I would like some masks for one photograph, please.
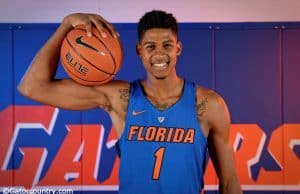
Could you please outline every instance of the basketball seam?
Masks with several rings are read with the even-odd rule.
[[[114,64],[114,68],[113,72],[117,71],[116,70],[116,65],[117,67],[115,59],[112,53],[111,52],[103,42],[101,39],[99,39],[95,34],[95,36],[102,44],[106,49],[110,55],[112,59]]]
[[[117,67],[116,63],[115,58],[114,56],[108,48],[100,38],[99,39],[98,36],[94,33],[92,32],[93,35],[95,35],[93,36],[97,38],[97,40],[99,40],[105,48],[110,55],[113,61],[114,65],[114,71],[113,72],[117,71],[116,70],[116,65]],[[75,28],[82,31],[85,31],[85,29],[79,28]]]
[[[93,64],[79,53],[74,47],[71,43],[69,39],[68,38],[67,36],[66,38],[67,42],[74,52],[78,55],[84,60],[88,63],[93,67],[100,71],[102,71],[104,73],[111,75],[116,75],[116,73],[110,73],[98,68],[98,67]],[[116,67],[116,64],[115,65]],[[115,67],[114,68],[115,70]]]

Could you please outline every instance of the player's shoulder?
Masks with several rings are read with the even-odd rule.
[[[127,103],[129,99],[130,87],[130,83],[126,81],[118,80],[113,80],[98,86],[94,86],[95,89],[100,93],[104,94],[104,98],[105,98],[113,105],[119,106],[121,102],[122,104]]]
[[[225,102],[223,98],[220,94],[213,90],[199,85],[196,85],[196,94],[197,104],[205,102],[211,111],[214,110],[219,110],[225,108],[226,106]]]
[[[127,108],[129,100],[130,92],[130,83],[126,81],[118,80],[113,80],[111,81],[106,83],[98,86],[95,86],[95,89],[104,94],[103,97],[104,98],[108,101],[110,105],[108,109],[106,110],[109,112],[116,112],[119,114],[123,114],[127,112]]]
[[[130,87],[130,82],[122,80],[113,80],[109,82],[105,85],[109,85],[107,86],[117,88],[119,87],[123,87],[128,88]]]
[[[113,95],[116,91],[121,90],[125,90],[125,89],[129,90],[130,88],[130,83],[128,81],[118,80],[114,80],[110,81],[104,84],[96,86],[95,87],[94,85],[95,89],[103,91],[108,94],[112,93]]]
[[[213,90],[200,85],[196,85],[196,93],[197,99],[201,99],[204,98],[204,97],[214,101],[218,99],[218,98],[222,98],[217,92]]]

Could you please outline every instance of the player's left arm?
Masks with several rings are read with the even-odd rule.
[[[207,120],[209,124],[210,128],[208,136],[208,147],[209,153],[217,174],[219,181],[219,190],[221,194],[238,194],[242,193],[241,188],[237,176],[235,168],[235,163],[232,148],[229,144],[230,115],[227,106],[222,97],[215,93],[213,93],[208,99],[207,116]]]

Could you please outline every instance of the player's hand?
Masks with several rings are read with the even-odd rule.
[[[95,26],[99,31],[103,38],[107,36],[104,30],[104,28],[108,29],[108,30],[112,35],[113,37],[117,38],[119,35],[117,31],[114,28],[111,23],[110,23],[101,16],[96,14],[79,13],[75,13],[67,16],[63,19],[63,23],[65,23],[72,26],[73,28],[78,25],[85,25],[87,34],[89,36],[93,35],[92,34],[92,26]]]

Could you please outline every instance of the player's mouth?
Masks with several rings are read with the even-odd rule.
[[[169,64],[168,62],[161,62],[157,63],[151,63],[151,66],[158,70],[163,70],[168,68]]]

